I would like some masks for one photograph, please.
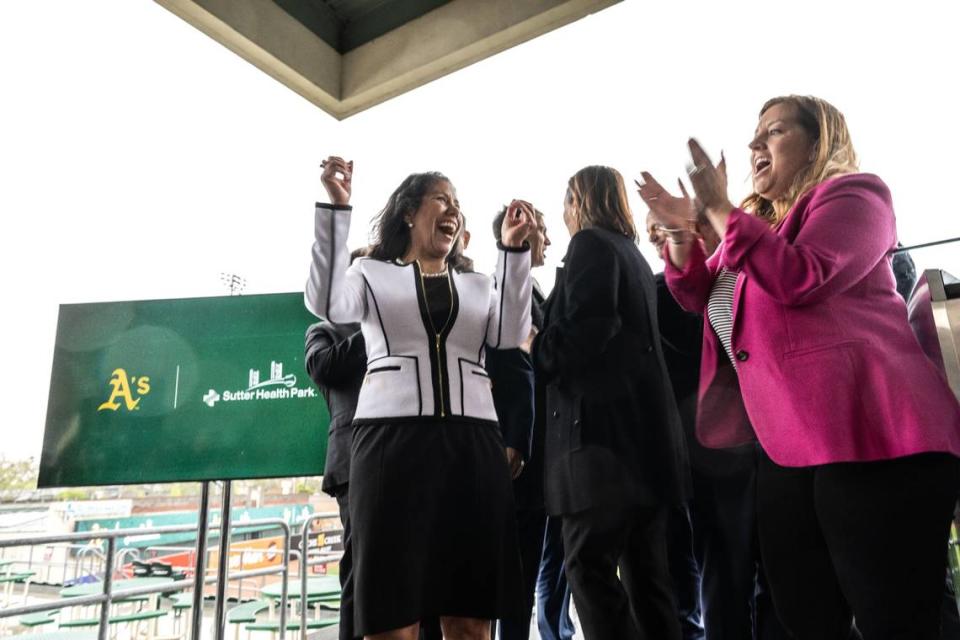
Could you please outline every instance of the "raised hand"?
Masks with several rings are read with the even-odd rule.
[[[696,210],[682,183],[678,180],[681,196],[672,196],[649,172],[641,172],[642,181],[635,180],[640,197],[647,205],[653,218],[667,231],[690,230],[696,218]]]
[[[501,241],[504,246],[512,248],[520,248],[529,236],[537,227],[536,219],[533,205],[528,202],[514,199],[510,204],[501,226]]]
[[[322,172],[321,181],[333,205],[344,205],[349,204],[352,190],[352,181],[353,161],[347,161],[340,157],[330,156],[321,163]]]
[[[692,164],[688,168],[688,175],[699,203],[711,214],[727,214],[733,207],[728,198],[728,191],[725,159],[722,153],[720,163],[714,166],[711,160],[697,140],[690,138],[687,144],[691,154]]]

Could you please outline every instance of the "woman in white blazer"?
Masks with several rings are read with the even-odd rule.
[[[522,600],[511,481],[484,362],[484,347],[517,348],[528,335],[530,323],[530,259],[525,240],[536,224],[530,204],[514,200],[504,223],[496,275],[456,272],[447,262],[464,226],[454,185],[440,173],[413,174],[400,183],[375,221],[369,255],[350,264],[346,243],[351,215],[350,199],[353,164],[332,156],[324,164],[322,179],[331,203],[316,205],[315,240],[304,302],[313,313],[334,322],[360,322],[367,349],[367,372],[358,401],[352,450],[350,514],[354,524],[355,632],[376,640],[417,638],[420,619],[440,617],[445,638],[490,639],[489,620],[515,615]]]

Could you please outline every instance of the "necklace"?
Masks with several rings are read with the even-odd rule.
[[[448,273],[448,268],[444,268],[444,269],[438,272],[430,273],[425,272],[419,260],[415,260],[417,266],[421,276],[428,278],[435,278],[446,277]]]

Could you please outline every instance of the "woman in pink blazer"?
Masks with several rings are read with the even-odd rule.
[[[646,172],[638,190],[655,218],[672,232],[665,252],[667,285],[682,307],[706,315],[696,435],[705,446],[724,448],[758,439],[763,451],[758,478],[758,525],[764,563],[778,615],[797,638],[849,639],[854,618],[863,638],[938,638],[947,533],[957,490],[960,449],[960,409],[941,372],[924,356],[908,325],[905,305],[896,291],[890,260],[897,236],[889,189],[876,175],[858,173],[856,155],[842,114],[827,102],[813,97],[790,96],[772,99],[763,106],[751,148],[753,192],[737,209],[728,200],[724,160],[716,168],[694,140],[689,143],[694,163],[689,173],[697,198],[672,196]],[[687,229],[696,207],[704,209],[723,243],[710,257]]]

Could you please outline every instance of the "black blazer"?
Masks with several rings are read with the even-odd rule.
[[[330,415],[327,450],[322,490],[332,496],[341,495],[347,491],[350,469],[350,454],[352,442],[352,424],[360,388],[366,371],[366,353],[364,340],[357,323],[335,324],[324,320],[308,327],[305,343],[305,363],[308,374],[317,385],[326,400]]]
[[[656,288],[653,274],[634,242],[622,235],[599,229],[584,229],[573,236],[553,290],[545,305],[545,329],[535,338],[533,354],[537,377],[547,384],[547,413],[545,471],[546,509],[552,515],[575,513],[589,508],[674,503],[684,500],[689,492],[689,470],[683,434],[660,344],[656,307]]]
[[[531,453],[531,440],[534,418],[534,378],[533,367],[528,354],[518,348],[502,350],[486,347],[485,368],[490,377],[494,404],[498,418],[498,422],[505,446],[518,450],[525,461],[529,460]]]
[[[544,509],[544,464],[546,409],[546,395],[545,386],[538,376],[534,376],[534,419],[531,442],[531,453],[521,474],[514,482],[514,497],[518,509]],[[534,282],[532,306],[532,323],[539,333],[543,328],[543,313],[544,297],[536,282]]]
[[[486,367],[493,382],[493,395],[505,444],[522,452],[526,463],[520,475],[513,483],[515,503],[518,509],[543,509],[544,435],[545,389],[535,377],[532,360],[523,350],[501,350],[487,349]],[[532,323],[538,331],[542,329],[542,308],[544,297],[535,282],[532,294]]]
[[[711,449],[700,444],[695,434],[702,341],[704,325],[701,315],[683,310],[674,299],[667,286],[663,272],[656,275],[657,299],[657,309],[663,353],[679,411],[693,470],[699,473],[714,476],[723,476],[750,471],[755,466],[755,447],[753,443],[739,447],[727,449]]]

